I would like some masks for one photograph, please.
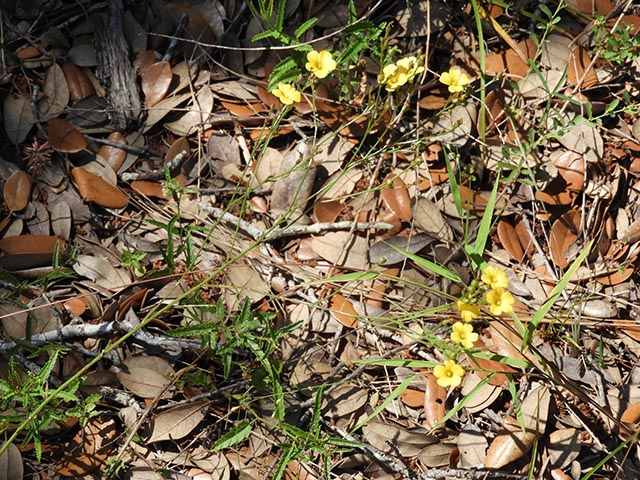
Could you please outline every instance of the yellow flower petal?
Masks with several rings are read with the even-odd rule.
[[[469,349],[473,347],[474,342],[478,341],[478,334],[473,331],[473,326],[469,324],[465,324],[461,322],[456,322],[452,327],[452,331],[450,335],[451,339],[455,342],[459,344],[464,348]]]
[[[459,386],[465,373],[463,368],[454,361],[456,360],[446,360],[443,365],[439,365],[434,368],[433,372],[438,384],[443,387],[455,387]]]
[[[502,288],[496,288],[487,292],[485,296],[486,301],[489,303],[491,313],[496,316],[505,313],[509,313],[513,311],[513,305],[515,300],[512,294]]]
[[[478,317],[480,313],[480,307],[477,305],[473,305],[462,302],[460,299],[457,303],[457,307],[461,314],[461,317],[464,322],[470,322],[474,319]]]
[[[470,77],[458,67],[453,67],[447,72],[443,72],[440,76],[439,81],[444,84],[449,86],[448,87],[449,92],[453,93],[462,91],[466,85],[470,83]]]
[[[482,282],[488,285],[491,289],[502,288],[507,288],[509,283],[505,273],[502,269],[490,265],[485,268],[481,277]]]
[[[293,85],[285,83],[279,83],[277,88],[272,90],[272,92],[280,101],[282,103],[286,105],[290,105],[301,101],[301,94]]]
[[[337,65],[330,52],[326,50],[318,51],[313,50],[307,53],[307,61],[305,68],[310,72],[314,73],[315,76],[319,78],[324,78],[335,69]]]

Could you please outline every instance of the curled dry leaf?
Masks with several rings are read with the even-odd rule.
[[[21,170],[17,170],[6,181],[3,187],[3,195],[6,206],[12,212],[22,211],[27,205],[29,201],[31,192],[31,177],[25,172]]]
[[[545,431],[547,422],[551,395],[547,387],[539,387],[530,393],[521,403],[521,414],[522,426],[516,419],[509,417],[505,418],[503,426],[507,433],[499,435],[494,439],[487,451],[485,462],[486,468],[500,468],[524,456],[531,448],[537,437]]]
[[[82,151],[87,147],[88,143],[84,136],[78,129],[66,120],[59,118],[55,118],[46,122],[44,126],[48,137],[49,144],[54,150],[66,153],[76,153]]]
[[[103,145],[98,152],[99,155],[106,160],[115,172],[118,172],[125,160],[127,155],[126,151],[122,149],[108,145]],[[111,142],[124,144],[122,145],[127,145],[127,139],[121,132],[112,132],[107,138]]]
[[[570,83],[584,89],[592,87],[598,84],[598,78],[594,67],[591,63],[591,59],[586,49],[582,46],[578,44],[573,47],[569,57],[567,77],[569,83]]]
[[[340,323],[349,328],[356,328],[358,325],[358,315],[349,299],[338,293],[336,293],[329,299],[329,308],[331,313]]]
[[[514,228],[510,223],[503,219],[498,222],[497,229],[497,235],[502,245],[507,251],[517,262],[521,262],[523,260],[525,253]]]
[[[413,213],[411,207],[411,202],[407,186],[401,178],[390,174],[384,181],[385,186],[390,185],[386,188],[382,188],[380,193],[382,201],[388,210],[394,213],[399,218],[404,221],[410,221],[413,217]]]
[[[581,219],[581,213],[577,210],[569,210],[562,215],[553,223],[550,234],[549,239],[550,254],[555,264],[561,268],[567,268],[570,259],[578,252],[575,247],[580,229]]]
[[[168,61],[161,61],[151,65],[141,71],[142,85],[142,89],[145,96],[145,102],[148,107],[153,107],[159,103],[167,94],[171,85],[173,77],[171,66]]]
[[[201,400],[193,403],[188,403],[163,411],[153,419],[150,436],[147,442],[150,443],[167,440],[175,440],[183,438],[193,431],[203,418],[204,418],[209,401],[205,400]]]
[[[122,208],[127,206],[128,202],[128,197],[118,188],[111,185],[98,176],[91,173],[81,167],[76,167],[71,170],[71,174],[83,200],[94,203],[107,208]]]
[[[76,263],[74,263],[73,268],[79,275],[89,278],[101,287],[112,290],[116,290],[131,283],[131,279],[126,270],[115,267],[105,259],[94,256],[79,254],[76,258]]]
[[[437,378],[431,373],[425,374],[426,384],[423,399],[423,403],[425,418],[425,428],[430,430],[438,426],[446,414],[445,403],[447,392],[445,388],[437,384]]]
[[[65,63],[61,66],[63,71],[69,91],[70,98],[75,102],[79,101],[90,96],[96,92],[94,88],[86,74],[78,67],[72,63]]]
[[[66,477],[74,477],[83,476],[92,471],[104,465],[110,453],[116,446],[115,439],[117,435],[116,422],[112,419],[104,421],[98,418],[94,418],[82,429],[78,432],[66,447],[62,458],[56,465],[56,469],[59,474]]]

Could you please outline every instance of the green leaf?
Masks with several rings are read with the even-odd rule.
[[[297,80],[300,73],[299,69],[295,61],[295,59],[289,56],[278,63],[274,68],[269,78],[268,87],[267,89],[270,91],[277,87],[278,83],[291,83]]]
[[[480,256],[483,254],[490,235],[497,196],[497,190],[500,183],[500,171],[495,181],[490,197],[487,202],[483,216],[480,224],[473,251],[476,255]],[[483,265],[477,265],[478,268],[482,268]]]
[[[250,422],[246,420],[242,420],[233,428],[228,432],[219,438],[214,444],[212,448],[213,451],[218,451],[236,445],[249,437],[252,431],[252,426]]]
[[[297,41],[299,41],[301,36],[314,25],[317,23],[318,19],[314,17],[308,20],[301,25],[295,30],[294,35]]]

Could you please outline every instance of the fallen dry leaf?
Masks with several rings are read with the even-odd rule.
[[[125,361],[122,370],[116,373],[118,378],[124,387],[139,397],[153,399],[158,397],[163,398],[171,398],[172,392],[167,388],[176,372],[168,361],[160,357],[141,355],[128,357]]]
[[[531,392],[521,403],[521,411],[522,425],[514,418],[505,418],[503,426],[508,432],[497,436],[491,443],[487,451],[485,462],[486,468],[501,468],[525,455],[532,447],[537,437],[545,431],[551,396],[548,387],[539,387]]]
[[[350,300],[338,293],[334,293],[329,300],[329,308],[331,313],[340,323],[349,328],[354,328],[358,326],[358,316]]]
[[[68,477],[84,476],[86,474],[91,472],[104,465],[109,455],[116,447],[114,441],[118,433],[115,420],[111,419],[103,421],[98,418],[94,418],[82,429],[78,432],[65,448],[65,452],[62,458],[55,466],[58,473],[63,476]]]
[[[103,145],[98,152],[99,155],[106,160],[115,172],[118,172],[120,168],[123,164],[127,156],[127,152],[122,149],[108,145]],[[111,142],[127,145],[126,137],[121,132],[113,132],[106,138]]]
[[[12,212],[16,212],[24,209],[27,205],[29,201],[31,193],[31,177],[25,172],[21,170],[17,170],[8,178],[3,187],[3,195],[6,206]]]
[[[128,197],[119,189],[111,185],[98,176],[91,173],[81,167],[76,167],[71,170],[71,174],[83,200],[96,203],[98,205],[108,208],[122,208],[127,206],[128,202]]]
[[[5,131],[9,139],[14,145],[18,145],[24,141],[35,122],[31,108],[30,100],[23,95],[10,94],[5,97],[3,105],[3,121]]]
[[[0,249],[6,254],[12,255],[19,254],[53,254],[57,247],[62,250],[65,242],[55,236],[33,235],[19,235],[0,239]]]
[[[79,67],[72,63],[64,63],[62,67],[68,87],[70,97],[75,103],[95,93],[95,90],[88,77]]]
[[[410,221],[413,217],[413,213],[411,207],[411,202],[407,187],[402,179],[392,174],[390,174],[383,182],[383,187],[380,192],[381,199],[386,208],[395,214],[399,218],[404,221]]]
[[[163,411],[153,418],[152,425],[149,438],[147,440],[148,443],[152,443],[167,440],[177,440],[185,437],[191,433],[202,420],[206,413],[206,408],[210,402],[206,400],[203,400],[191,403],[188,403]]]
[[[153,64],[141,70],[142,83],[141,84],[147,106],[153,107],[163,100],[168,92],[172,82],[173,77],[170,62],[162,61]]]
[[[76,153],[83,150],[87,147],[88,143],[84,136],[78,129],[66,120],[59,118],[55,118],[48,121],[44,124],[50,146],[55,150],[65,153]]]
[[[443,387],[437,384],[437,378],[432,374],[425,374],[426,383],[425,391],[423,397],[423,405],[425,417],[425,428],[431,430],[437,426],[446,415],[445,402],[447,394],[447,390]]]

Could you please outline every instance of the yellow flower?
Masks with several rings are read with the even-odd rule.
[[[418,59],[414,56],[399,59],[395,64],[391,64],[384,67],[382,73],[379,77],[379,81],[381,84],[385,84],[385,89],[391,92],[408,83],[412,83],[416,76],[424,71],[424,67],[418,64]]]
[[[314,73],[316,77],[321,79],[326,77],[330,73],[335,70],[337,65],[330,52],[326,50],[318,51],[313,50],[308,52],[306,57],[307,61],[305,68],[310,72]]]
[[[458,67],[452,67],[449,71],[441,74],[440,78],[440,82],[448,86],[449,92],[453,93],[462,91],[466,85],[470,83],[470,77]]]
[[[460,300],[457,303],[457,308],[461,313],[461,317],[464,322],[469,322],[478,317],[480,312],[480,308],[478,305],[474,305],[468,304]]]
[[[501,288],[496,288],[487,292],[485,297],[490,306],[490,310],[493,315],[500,315],[503,313],[509,313],[513,311],[513,305],[515,300],[511,293]]]
[[[291,84],[283,83],[279,83],[277,88],[271,91],[283,104],[288,105],[301,101],[301,93]]]
[[[433,372],[437,380],[438,385],[445,387],[455,387],[459,386],[465,373],[463,368],[454,361],[456,360],[446,360],[443,365],[439,365],[435,367]]]
[[[504,271],[497,267],[491,266],[487,266],[484,270],[481,279],[482,281],[493,289],[502,288],[508,288],[508,280]]]
[[[459,344],[463,347],[468,349],[472,348],[474,343],[478,340],[478,334],[473,331],[473,326],[469,324],[465,324],[461,322],[455,322],[452,327],[452,331],[450,335],[453,341]]]

